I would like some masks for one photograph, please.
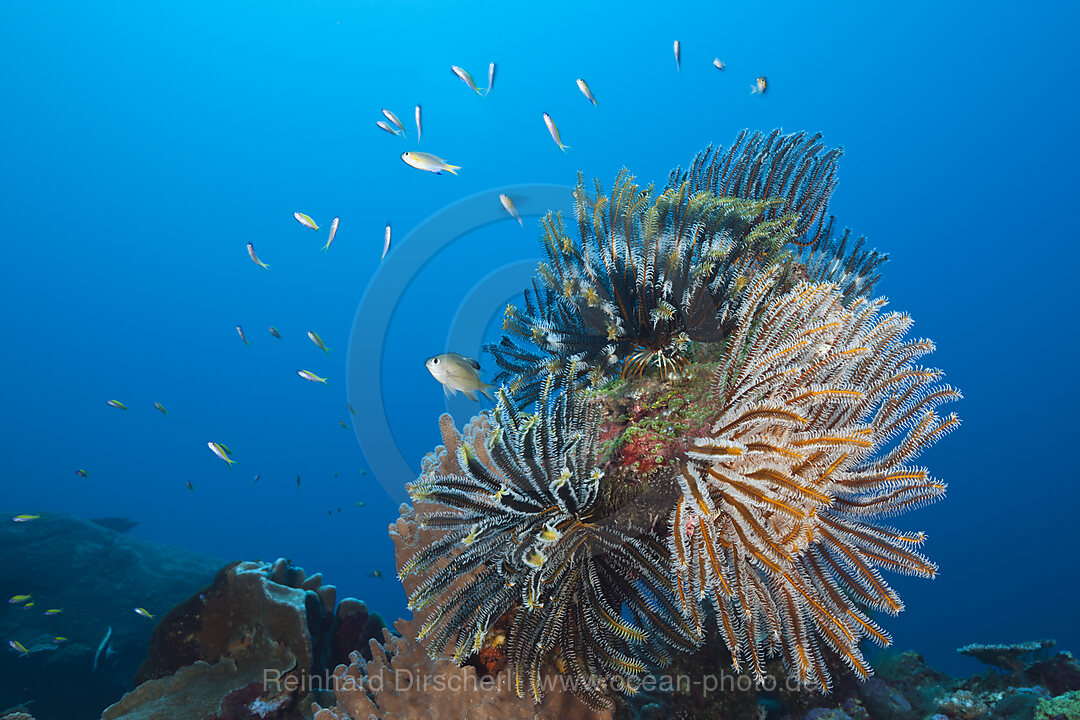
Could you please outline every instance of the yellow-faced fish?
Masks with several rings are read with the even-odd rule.
[[[320,383],[327,384],[328,378],[324,378],[320,377],[309,371],[305,370],[298,370],[297,373],[301,378],[308,380],[312,382],[316,382]]]
[[[152,620],[154,619],[154,615],[150,613],[142,607],[137,607],[133,609],[135,613],[141,616]]]
[[[384,259],[390,248],[391,240],[391,225],[388,221],[385,228],[384,241],[384,247],[382,253],[381,260]]]
[[[578,78],[576,82],[579,89],[583,94],[594,106],[599,106],[589,86],[585,80]]]
[[[242,326],[236,326],[236,330],[240,338],[244,342],[245,346],[251,344],[246,339]]]
[[[336,235],[339,223],[339,217],[334,217],[331,224],[328,241],[323,248],[322,247],[323,252],[327,252]]]
[[[494,62],[490,62],[488,70],[488,86],[485,92],[485,96],[490,93],[493,87],[496,71],[496,65]]]
[[[330,349],[326,346],[324,342],[318,334],[314,331],[308,331],[307,335],[311,341],[315,344],[321,349],[328,355]]]
[[[190,480],[186,482],[186,487],[191,491],[195,490]]]
[[[88,478],[88,474],[85,470],[81,469],[79,469],[75,471],[77,475],[84,478]]]
[[[674,54],[678,70],[681,70],[681,45],[680,41],[676,40],[673,45]]]
[[[441,174],[445,171],[451,174],[457,175],[456,171],[462,167],[446,163],[442,158],[429,153],[419,152],[406,152],[401,155],[401,159],[408,165],[417,169],[437,174]]]
[[[10,598],[8,602],[10,604],[19,604],[24,603],[32,599],[32,594],[22,594],[20,595],[16,595]]]
[[[42,613],[47,616],[52,616],[57,615],[63,613],[63,608],[54,608],[52,609],[47,609]]]
[[[269,332],[274,338],[281,339],[281,335],[275,326],[269,326]]]
[[[505,194],[500,194],[499,197],[501,203],[506,211],[515,219],[519,222],[519,225],[523,226],[523,221],[510,197]]]
[[[227,463],[229,467],[236,462],[231,459],[225,449],[221,444],[214,442],[208,442],[207,444],[210,450],[219,458]]]
[[[452,65],[451,69],[468,87],[479,95],[481,95],[480,91],[477,87],[470,74],[463,69],[455,65]]]
[[[751,94],[764,94],[767,89],[767,79],[764,75],[756,78],[754,86],[752,86]]]
[[[116,408],[124,410],[129,409],[122,402],[115,400],[108,400],[106,405]]]
[[[713,62],[714,67],[719,70],[725,70],[726,66],[719,58],[715,58]]]
[[[167,410],[165,409],[161,403],[157,402],[156,402],[152,405],[163,414],[167,416],[168,414]]]
[[[451,396],[459,390],[472,400],[477,402],[475,391],[479,390],[490,399],[494,399],[491,390],[494,386],[483,382],[478,378],[479,363],[475,360],[456,353],[446,353],[429,358],[425,364],[431,375],[442,384],[447,397]]]
[[[417,139],[419,143],[422,133],[421,109],[421,105],[417,104],[415,108],[415,119],[417,131]]]
[[[381,113],[399,129],[403,137],[406,137],[404,128],[401,122],[393,112],[386,108],[382,108]]]
[[[548,113],[544,112],[543,117],[544,122],[552,137],[561,151],[565,152],[569,146],[565,146],[560,139],[560,134],[558,129],[554,122]]]
[[[294,218],[302,225],[310,229],[317,231],[319,227],[311,217],[303,213],[298,212],[294,212]]]
[[[18,523],[28,522],[39,519],[42,516],[38,515],[25,514],[21,514],[12,518],[12,521]]]
[[[260,267],[268,270],[270,266],[261,261],[257,255],[254,247],[253,242],[247,242],[247,249],[249,256],[254,263]]]
[[[384,121],[378,120],[376,123],[379,128],[387,132],[396,136],[399,136],[400,134],[396,129],[392,127]]]
[[[19,641],[12,640],[7,644],[12,648],[24,656],[30,654],[26,647],[22,645]]]

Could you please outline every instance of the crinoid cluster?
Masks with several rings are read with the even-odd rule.
[[[911,462],[926,447],[958,425],[956,415],[938,416],[935,407],[960,396],[953,388],[938,383],[942,373],[913,363],[934,348],[928,340],[903,340],[912,320],[903,313],[881,314],[882,301],[856,300],[846,307],[836,285],[803,283],[780,297],[767,300],[769,277],[763,277],[751,288],[746,309],[741,312],[714,379],[715,422],[689,448],[677,474],[683,495],[670,514],[669,539],[683,609],[697,617],[697,601],[709,599],[736,669],[748,669],[761,680],[765,658],[779,652],[798,681],[827,690],[831,682],[819,649],[823,642],[861,678],[872,672],[858,647],[864,637],[885,646],[890,640],[866,610],[897,614],[903,603],[880,575],[880,569],[932,578],[937,567],[916,551],[925,535],[898,530],[877,521],[936,500],[946,487]]]
[[[607,707],[611,678],[628,678],[616,689],[633,691],[632,677],[670,661],[672,652],[693,649],[701,638],[677,607],[667,550],[658,539],[594,515],[602,475],[597,456],[598,407],[574,389],[574,362],[562,376],[545,376],[535,414],[525,414],[501,391],[482,449],[465,442],[455,443],[459,474],[426,473],[409,487],[420,528],[442,533],[410,557],[399,569],[400,577],[421,576],[409,598],[410,607],[426,618],[419,634],[434,652],[450,655],[459,663],[479,650],[496,621],[508,618],[507,648],[515,690],[539,702],[545,690],[545,677],[557,668],[568,682],[569,689],[593,707]]]
[[[862,242],[849,243],[848,233],[834,239],[832,218],[824,219],[828,198],[835,184],[836,150],[825,152],[817,136],[798,135],[782,136],[775,132],[767,136],[743,134],[727,152],[702,152],[686,172],[676,170],[662,193],[637,186],[625,172],[620,174],[608,196],[598,184],[592,197],[580,178],[574,197],[575,228],[568,230],[559,214],[550,214],[543,220],[545,257],[522,308],[507,307],[502,342],[487,347],[502,370],[499,376],[523,404],[535,399],[544,372],[557,372],[567,357],[581,357],[595,386],[615,376],[655,372],[663,378],[688,364],[692,343],[716,343],[725,338],[748,281],[778,266],[786,270],[776,289],[788,286],[795,277],[838,282],[848,298],[867,294],[884,256],[861,250]]]

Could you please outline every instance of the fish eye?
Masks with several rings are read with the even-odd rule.
[[[439,359],[436,357],[437,358],[432,358],[431,362],[436,365],[439,363]]]

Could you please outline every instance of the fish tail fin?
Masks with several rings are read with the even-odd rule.
[[[232,465],[236,464],[237,461],[233,460],[230,458],[226,457],[225,460],[231,469]]]
[[[454,175],[459,174],[455,171],[461,169],[462,166],[447,165],[446,170],[450,173]]]

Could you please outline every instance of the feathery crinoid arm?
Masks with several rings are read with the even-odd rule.
[[[933,349],[927,341],[904,339],[912,321],[902,313],[882,313],[883,301],[854,300],[847,307],[836,285],[803,283],[780,297],[771,297],[767,277],[751,285],[714,380],[716,417],[707,433],[695,441],[679,477],[682,497],[670,518],[669,548],[683,605],[708,597],[717,612],[718,624],[738,670],[747,669],[761,679],[766,657],[777,652],[800,682],[827,691],[831,681],[821,653],[827,647],[862,678],[872,672],[858,645],[864,637],[884,646],[890,638],[869,616],[869,611],[899,612],[904,605],[882,576],[884,570],[933,578],[937,567],[917,551],[925,535],[897,530],[881,520],[940,498],[946,486],[910,463],[922,450],[958,425],[956,415],[938,416],[937,406],[960,397],[955,389],[938,383],[942,373],[917,366],[913,361]]]

